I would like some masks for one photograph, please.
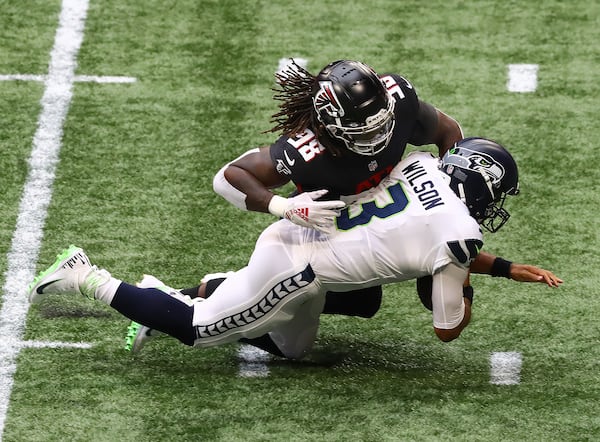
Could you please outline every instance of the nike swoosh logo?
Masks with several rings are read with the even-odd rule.
[[[287,151],[284,151],[284,155],[289,165],[292,166],[294,165],[296,160],[295,159],[293,160],[289,157]]]
[[[36,292],[39,294],[43,294],[43,290],[50,285],[55,283],[56,282],[61,280],[59,279],[60,280],[56,280],[48,282],[37,287]]]

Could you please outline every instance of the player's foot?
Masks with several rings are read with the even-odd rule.
[[[53,265],[38,274],[38,275],[28,286],[28,294],[30,303],[36,303],[48,295],[65,293],[74,294],[81,294],[93,300],[96,288],[110,279],[110,274],[105,270],[98,269],[96,266],[92,266],[86,254],[81,248],[72,245],[67,249],[63,250],[62,254],[57,255],[57,258]]]
[[[125,350],[134,353],[138,353],[147,342],[151,339],[158,336],[164,335],[163,333],[148,327],[142,325],[134,321],[132,321],[128,327],[127,332],[126,339]]]
[[[127,334],[125,340],[125,350],[134,353],[138,353],[147,342],[151,339],[158,336],[163,335],[163,333],[140,324],[134,321],[132,321],[127,329]],[[154,276],[145,274],[140,282],[136,283],[136,286],[140,288],[155,288],[169,294],[177,291],[174,289],[164,284],[164,283]]]

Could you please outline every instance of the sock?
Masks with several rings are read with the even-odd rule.
[[[112,277],[108,281],[96,287],[93,295],[95,299],[100,300],[110,306],[116,292],[122,281]]]
[[[186,345],[193,346],[195,337],[194,328],[192,324],[193,316],[193,307],[158,289],[152,288],[141,288],[122,282],[118,287],[112,299],[110,306],[128,318],[143,325],[167,334],[176,338]]]

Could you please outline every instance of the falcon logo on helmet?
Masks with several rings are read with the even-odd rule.
[[[320,88],[315,95],[314,100],[314,106],[319,114],[324,113],[334,118],[340,118],[344,116],[344,110],[339,101],[336,95],[331,81],[320,81],[319,84]]]
[[[395,124],[395,101],[385,85],[375,72],[368,66],[357,61],[339,60],[328,65],[318,74],[316,83],[312,93],[313,105],[318,121],[323,124],[330,136],[339,141],[349,150],[360,155],[373,156],[385,149],[393,136]]]

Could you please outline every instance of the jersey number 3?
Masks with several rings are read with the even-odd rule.
[[[346,231],[350,230],[358,226],[364,225],[370,222],[373,217],[383,219],[403,211],[408,204],[408,199],[400,183],[397,183],[387,188],[392,201],[380,207],[376,201],[369,201],[362,204],[360,212],[358,214],[351,216],[349,208],[345,208],[336,219],[336,225],[339,230]]]

